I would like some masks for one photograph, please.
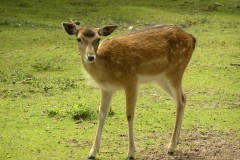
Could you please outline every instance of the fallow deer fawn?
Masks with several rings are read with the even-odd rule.
[[[77,38],[78,47],[80,52],[83,65],[85,69],[95,81],[101,90],[101,102],[99,110],[99,116],[97,132],[92,148],[87,159],[95,159],[96,154],[99,149],[103,127],[111,99],[114,92],[119,89],[124,89],[126,97],[126,113],[128,124],[129,135],[128,160],[134,159],[134,152],[135,148],[133,123],[135,106],[137,97],[137,93],[138,83],[154,81],[162,87],[174,100],[176,104],[176,120],[174,129],[171,140],[168,147],[168,153],[173,154],[179,140],[180,131],[186,102],[186,97],[182,89],[182,80],[185,69],[190,60],[195,47],[196,40],[193,36],[174,26],[157,26],[128,34],[107,39],[100,43],[100,37],[109,35],[119,26],[106,26],[101,28],[87,27],[79,27],[72,22],[62,24],[66,32],[70,35],[75,35]]]

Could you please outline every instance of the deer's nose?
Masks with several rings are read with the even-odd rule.
[[[96,55],[87,55],[88,62],[89,61],[94,61],[96,57],[94,56]]]

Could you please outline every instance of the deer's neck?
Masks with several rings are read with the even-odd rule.
[[[105,69],[106,71],[106,68],[104,63],[98,56],[97,58],[94,62],[90,63],[87,62],[83,60],[83,59],[82,57],[82,62],[85,69],[88,73],[94,80],[96,83],[100,83],[106,81],[107,77]]]

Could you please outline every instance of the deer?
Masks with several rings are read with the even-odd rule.
[[[126,97],[126,116],[128,124],[128,145],[127,160],[133,160],[135,152],[134,131],[134,117],[138,87],[140,83],[155,82],[172,97],[176,105],[176,120],[172,136],[167,150],[168,154],[173,155],[179,141],[180,133],[186,102],[186,95],[183,90],[182,86],[183,74],[192,56],[196,43],[196,38],[179,27],[172,25],[163,25],[155,26],[125,34],[120,35],[102,40],[102,36],[108,36],[115,31],[118,26],[116,25],[107,25],[100,28],[88,26],[80,26],[71,21],[62,23],[63,27],[67,34],[71,35],[75,35],[83,67],[96,83],[100,89],[101,93],[101,97],[98,115],[98,122],[96,136],[87,159],[95,159],[98,151],[100,147],[101,137],[103,130],[104,122],[106,118],[111,100],[114,93],[118,90],[123,89]]]

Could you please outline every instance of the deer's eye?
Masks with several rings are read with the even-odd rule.
[[[76,40],[81,43],[81,41],[82,43],[81,38],[77,38]]]

